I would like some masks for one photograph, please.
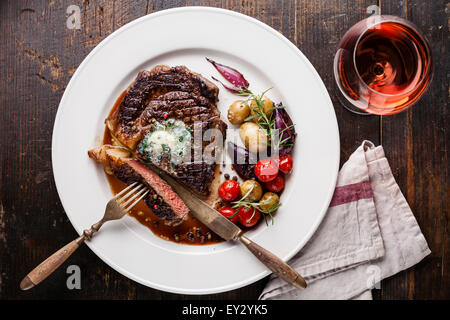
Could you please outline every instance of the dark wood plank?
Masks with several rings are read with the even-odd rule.
[[[450,232],[448,223],[450,219],[449,204],[449,165],[448,152],[449,134],[448,130],[449,118],[448,114],[449,66],[448,54],[449,50],[448,17],[449,3],[444,1],[424,2],[416,1],[409,1],[408,6],[407,17],[421,28],[431,42],[435,66],[433,83],[430,91],[418,107],[413,109],[413,135],[416,147],[413,160],[415,164],[414,189],[414,211],[426,237],[433,253],[427,261],[416,268],[414,274],[414,294],[413,298],[422,299],[430,298],[435,299],[448,299],[450,292],[450,272],[449,268],[450,256]]]
[[[399,140],[404,140],[409,133],[405,130],[407,123],[407,112],[392,116],[386,116],[382,117],[380,131],[382,136],[381,141],[386,151],[394,175],[401,188],[405,185],[408,170],[404,163],[400,164],[402,160],[409,156],[407,152],[406,145]],[[382,289],[381,292],[375,292],[375,294],[380,294],[380,298],[385,299],[406,299],[408,294],[408,280],[410,276],[407,271],[381,282]],[[405,18],[406,4],[403,2],[381,1],[378,3],[382,14],[391,14]],[[397,129],[397,132],[394,136],[390,130]]]
[[[346,161],[353,151],[361,144],[364,139],[371,140],[374,144],[379,144],[379,116],[362,116],[351,113],[342,106],[340,100],[341,95],[335,83],[333,72],[333,61],[339,40],[349,28],[359,21],[369,16],[366,12],[366,8],[374,3],[370,1],[298,1],[297,6],[296,18],[297,22],[297,45],[311,62],[319,73],[329,92],[333,102],[339,126],[341,149],[341,164]]]
[[[201,297],[176,295],[151,289],[131,281],[106,265],[86,247],[81,248],[56,272],[45,282],[30,292],[19,292],[18,283],[34,264],[38,263],[76,235],[64,213],[56,192],[51,169],[51,133],[58,104],[70,77],[87,54],[102,40],[117,28],[143,15],[169,7],[181,6],[186,3],[179,1],[145,1],[133,3],[126,1],[84,1],[81,6],[82,27],[79,31],[66,29],[66,8],[73,2],[67,1],[39,2],[35,1],[23,2],[10,1],[1,3],[1,39],[6,49],[1,51],[0,59],[8,72],[1,75],[2,84],[9,82],[11,86],[1,85],[1,120],[7,130],[1,130],[2,144],[5,151],[2,155],[2,179],[0,213],[1,263],[0,293],[2,297],[19,298],[85,298],[118,299],[150,298],[155,299],[203,298],[212,299],[222,298],[233,299],[239,298],[256,299],[266,280],[261,281],[251,286],[222,294]],[[82,271],[82,290],[67,291],[65,268],[70,264],[78,264]]]
[[[383,282],[381,291],[374,292],[377,298],[449,298],[448,247],[448,190],[446,112],[448,93],[447,59],[448,31],[444,1],[422,3],[410,0],[399,5],[392,1],[380,0],[383,13],[403,14],[419,25],[432,42],[436,64],[433,86],[425,98],[409,112],[384,118],[381,126],[380,117],[361,117],[348,112],[340,105],[332,71],[332,63],[337,43],[348,28],[368,15],[365,10],[373,1],[359,0],[354,2],[317,0],[313,1],[202,0],[110,1],[81,0],[76,2],[81,8],[81,30],[66,29],[66,8],[74,2],[67,0],[39,1],[0,1],[0,64],[2,68],[0,75],[0,177],[0,297],[14,299],[66,298],[75,299],[257,299],[268,278],[246,287],[217,295],[195,296],[175,295],[142,286],[121,275],[104,263],[86,247],[82,248],[45,282],[30,292],[22,292],[17,288],[21,278],[36,264],[77,236],[60,203],[53,180],[51,164],[51,137],[54,119],[60,99],[71,76],[84,58],[98,43],[118,28],[143,15],[164,9],[187,5],[204,5],[226,8],[252,16],[266,23],[282,33],[302,50],[318,71],[328,89],[333,100],[340,129],[342,163],[361,142],[362,138],[383,144],[393,167],[394,174],[413,209],[433,252],[432,256],[416,267]],[[79,265],[82,272],[82,290],[71,290],[66,289],[66,268],[70,263]]]
[[[381,14],[391,14],[405,18],[415,23],[428,39],[432,48],[435,67],[433,84],[420,102],[405,112],[396,115],[382,117],[382,143],[385,149],[395,177],[401,189],[412,209],[433,253],[417,266],[383,281],[381,295],[382,299],[406,299],[443,298],[449,296],[449,287],[441,284],[448,283],[450,275],[447,265],[449,253],[448,206],[448,155],[447,151],[448,133],[446,133],[448,121],[447,111],[448,85],[448,31],[445,1],[410,1],[395,2],[381,0]]]

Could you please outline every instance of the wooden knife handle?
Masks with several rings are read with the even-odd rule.
[[[57,251],[40,264],[34,269],[21,281],[20,286],[21,290],[27,290],[35,286],[45,279],[57,269],[85,240],[86,236],[84,234],[79,237]]]
[[[256,257],[272,271],[286,282],[291,284],[300,289],[305,289],[307,286],[306,282],[301,275],[296,272],[295,270],[272,253],[257,244],[243,235],[238,238]]]

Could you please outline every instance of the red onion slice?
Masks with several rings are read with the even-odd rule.
[[[234,94],[240,94],[241,92],[241,90],[237,88],[228,86],[223,83],[223,82],[212,76],[212,79],[220,83],[225,89]]]
[[[241,73],[235,69],[225,65],[218,63],[213,60],[206,57],[206,60],[211,63],[226,80],[231,83],[239,89],[244,89],[248,87],[249,85],[248,81],[247,81]]]

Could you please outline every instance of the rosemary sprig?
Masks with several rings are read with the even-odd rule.
[[[288,127],[284,129],[280,132],[278,132],[278,137],[275,136],[276,130],[275,118],[273,117],[273,113],[269,116],[266,115],[264,107],[264,97],[267,92],[273,88],[267,89],[258,95],[253,93],[250,89],[244,88],[237,94],[243,96],[247,96],[247,99],[243,101],[248,104],[251,100],[255,100],[256,106],[252,108],[254,115],[251,115],[244,120],[248,121],[256,119],[256,123],[263,131],[269,139],[268,146],[272,146],[272,143],[274,143],[274,149],[277,149],[283,146],[285,146],[289,139],[290,138],[282,139],[283,134],[286,130],[290,130],[294,125]],[[279,106],[274,106],[273,109],[281,109],[285,107],[281,105]]]
[[[252,111],[256,114],[248,117],[244,120],[247,121],[253,119],[257,119],[257,123],[266,133],[270,137],[269,133],[271,129],[275,128],[275,123],[273,118],[272,120],[272,116],[268,117],[264,111],[264,96],[271,88],[267,89],[259,95],[256,95],[247,88],[245,89],[249,96],[243,103],[248,103],[253,99],[256,103],[256,107],[252,108]]]

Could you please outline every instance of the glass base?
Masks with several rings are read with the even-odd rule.
[[[342,106],[349,111],[355,114],[367,116],[373,115],[375,114],[370,113],[356,107],[351,104],[346,100],[343,97],[339,99],[340,101]],[[346,101],[341,101],[344,100]]]
[[[335,92],[337,96],[337,98],[339,102],[344,108],[353,113],[356,114],[365,116],[374,115],[374,114],[365,111],[355,106],[349,101],[346,98],[342,93],[339,88],[336,82],[334,83],[335,87]]]

